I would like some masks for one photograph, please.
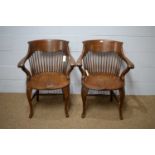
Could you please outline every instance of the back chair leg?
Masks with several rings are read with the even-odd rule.
[[[70,86],[68,86],[68,90],[69,94],[68,99],[68,108],[69,110],[71,106],[70,95]]]
[[[29,114],[29,118],[32,118],[33,114],[33,110],[32,101],[32,97],[31,99],[32,95],[32,89],[31,88],[27,88],[26,92],[28,101],[29,103],[30,113]]]
[[[114,91],[110,90],[110,100],[112,103],[113,99],[113,92]]]
[[[36,93],[36,99],[38,103],[39,101],[39,90],[37,90]]]
[[[82,86],[81,90],[81,94],[83,103],[83,111],[81,117],[84,118],[85,118],[86,114],[86,98],[88,93],[88,89],[83,86]]]
[[[65,107],[65,113],[66,117],[70,117],[69,116],[68,110],[70,105],[69,97],[70,93],[69,90],[69,86],[62,88],[63,92],[63,96]]]
[[[125,94],[125,90],[126,89],[122,88],[120,89],[119,90],[120,97],[119,108],[119,114],[120,120],[123,120],[123,117],[122,110],[124,102]]]

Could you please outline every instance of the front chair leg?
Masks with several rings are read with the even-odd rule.
[[[120,120],[123,120],[122,107],[123,109],[124,100],[125,96],[125,92],[124,88],[120,88],[122,89],[119,89],[120,98],[119,107],[119,114]]]
[[[70,105],[69,100],[69,94],[70,96],[69,90],[69,86],[62,88],[63,92],[63,96],[65,107],[65,113],[66,117],[69,117],[68,108],[69,110],[69,103]]]
[[[88,89],[86,87],[82,86],[81,90],[81,94],[83,103],[83,111],[81,115],[82,118],[85,118],[86,114],[86,98],[88,93]]]
[[[27,88],[26,92],[28,101],[29,103],[30,113],[29,114],[29,118],[32,118],[33,114],[33,110],[32,101],[31,95],[32,97],[32,89],[31,88]]]

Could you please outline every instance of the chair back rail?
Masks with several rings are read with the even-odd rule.
[[[83,41],[84,49],[84,54],[85,54],[90,51],[95,52],[93,53],[100,52],[112,52],[112,51],[116,53],[121,56],[122,47],[123,43],[118,41],[108,40],[86,40],[88,41]]]

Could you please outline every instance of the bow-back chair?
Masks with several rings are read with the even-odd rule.
[[[119,90],[120,97],[119,100],[119,115],[120,119],[123,119],[122,111],[122,107],[124,102],[125,92],[125,76],[129,71],[129,70],[134,68],[134,64],[126,57],[123,51],[123,43],[118,41],[106,40],[86,40],[88,41],[83,41],[83,51],[78,60],[77,61],[77,65],[79,68],[81,72],[82,76],[82,85],[81,94],[83,103],[83,107],[82,118],[84,118],[86,114],[86,98],[88,94],[89,89],[98,90],[107,90],[109,91],[111,95],[111,100],[114,93],[113,90]],[[127,64],[126,68],[122,71],[121,72],[122,60]]]
[[[18,63],[18,67],[22,69],[26,74],[27,75],[26,86],[26,92],[30,110],[29,118],[32,118],[33,114],[32,97],[32,90],[36,90],[37,98],[38,101],[39,99],[39,90],[45,90],[62,89],[65,107],[65,113],[66,117],[70,117],[68,112],[70,101],[69,102],[70,90],[69,88],[70,84],[70,73],[76,64],[73,58],[70,53],[69,46],[69,42],[64,40],[35,40],[33,41],[28,42],[28,51],[25,57]],[[29,71],[26,67],[24,62],[29,61],[30,66],[30,70]]]

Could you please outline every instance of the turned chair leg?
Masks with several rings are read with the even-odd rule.
[[[83,86],[82,86],[81,90],[81,94],[83,103],[83,111],[81,115],[82,118],[85,118],[86,114],[86,98],[88,93],[88,89]]]
[[[71,105],[70,98],[70,86],[68,86],[68,110],[69,110]]]
[[[120,98],[119,107],[119,114],[120,120],[123,120],[122,107],[123,109],[124,100],[125,96],[125,92],[124,88],[120,88],[122,89],[119,89]]]
[[[36,99],[38,103],[39,101],[39,90],[37,90],[36,93]]]
[[[66,117],[70,117],[69,116],[68,110],[70,105],[69,98],[70,93],[69,90],[69,86],[62,88],[63,92],[63,96],[65,108],[64,107]]]
[[[32,89],[31,88],[27,88],[26,92],[28,101],[29,103],[30,113],[29,114],[29,118],[32,118],[33,114],[33,110],[32,101],[31,95],[32,97]]]
[[[110,100],[112,103],[113,99],[113,92],[114,91],[110,90]]]

